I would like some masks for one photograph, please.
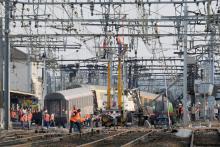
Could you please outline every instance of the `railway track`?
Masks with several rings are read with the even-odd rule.
[[[84,147],[89,146],[103,146],[107,140],[108,147],[109,146],[114,145],[120,146],[125,145],[127,146],[136,142],[134,139],[138,139],[147,133],[149,133],[153,131],[151,130],[143,131],[137,129],[137,128],[135,129],[131,129],[127,130],[123,129],[116,129],[118,130],[112,129],[103,129],[98,131],[92,132],[88,132],[80,134],[69,134],[65,136],[56,137],[48,138],[43,138],[40,140],[36,140],[14,146],[15,147],[26,147],[30,146],[45,147],[58,147],[63,146],[61,147],[69,146],[73,147],[78,146]],[[117,140],[121,140],[118,143]],[[111,140],[113,141],[111,143],[110,139]]]
[[[94,132],[90,132],[79,134],[72,135],[60,138],[58,138],[52,142],[49,139],[45,144],[45,140],[44,142],[36,142],[32,144],[33,146],[44,147],[57,147],[64,146],[62,147],[69,146],[67,147],[71,146],[72,147],[81,145],[87,143],[96,142],[102,139],[99,138],[103,138],[122,133],[124,133],[129,132],[123,129],[116,130],[112,129],[102,129],[102,130]]]
[[[22,130],[14,130],[11,132],[1,132],[0,138],[0,142],[1,142],[14,139],[23,138],[24,136],[28,136],[34,133],[34,131],[27,131],[29,132]]]
[[[128,131],[123,132],[110,136],[109,136],[105,138],[101,139],[88,143],[80,145],[78,146],[81,147],[101,147],[105,146],[116,147],[120,146],[124,147],[128,147],[133,145],[134,144],[139,140],[153,132],[155,131],[151,130],[147,130],[143,131],[139,130],[130,130]]]
[[[6,137],[0,140],[0,146],[26,147],[31,147],[29,146],[38,147],[70,147],[68,146],[75,147],[101,147],[105,146],[110,147],[145,147],[165,147],[169,146],[174,147],[220,147],[220,135],[219,130],[215,129],[197,129],[192,131],[192,134],[186,137],[180,137],[176,135],[175,131],[160,129],[161,130],[138,128],[120,128],[116,130],[111,128],[112,129],[106,129],[102,128],[102,129],[93,130],[89,130],[81,134],[75,133],[76,134],[62,133],[47,133],[49,132],[43,133],[25,132],[14,132],[10,134],[6,134],[5,133]]]
[[[11,145],[13,144],[13,147],[25,147],[36,146],[38,147],[43,146],[41,147],[50,146],[52,147],[57,146],[63,146],[70,141],[74,141],[75,140],[77,142],[83,141],[82,138],[86,138],[89,142],[89,138],[90,140],[96,136],[101,132],[102,132],[102,129],[94,129],[94,131],[87,131],[83,133],[79,134],[80,133],[75,133],[71,134],[67,133],[63,134],[51,134],[53,135],[46,134],[42,136],[38,136],[41,138],[32,139],[27,138],[23,138],[26,139],[23,141],[19,140],[19,142],[15,144],[12,143],[15,143],[13,142],[6,143]],[[75,144],[71,143],[71,146]],[[114,132],[116,132],[115,129]],[[112,131],[113,133],[113,130]],[[100,138],[100,135],[99,136]]]
[[[139,140],[134,144],[129,146],[130,147],[136,146],[141,147],[189,147],[190,143],[190,137],[186,137],[186,138],[176,136],[174,132],[167,130],[161,130],[159,131],[155,131],[146,136]]]
[[[33,134],[29,133],[30,134],[26,133],[28,134],[19,135],[19,137],[16,137],[16,136],[12,138],[6,140],[0,141],[0,146],[9,146],[23,144],[30,142],[36,141],[40,140],[49,139],[60,136],[64,136],[66,134],[54,133],[49,133],[39,134],[31,133]]]
[[[218,129],[204,129],[202,130],[197,130],[193,131],[191,138],[190,145],[190,147],[220,147],[220,133]]]

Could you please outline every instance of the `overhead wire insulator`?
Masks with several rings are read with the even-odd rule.
[[[37,15],[34,16],[35,24],[35,28],[38,28],[38,20],[36,19],[38,19],[37,16]]]
[[[115,29],[118,34],[119,31],[119,25],[115,24]]]
[[[22,17],[21,15],[22,18],[21,23],[21,27],[25,26],[24,25],[23,19],[24,13],[24,6],[26,5],[22,4],[22,15],[21,13]]]
[[[93,16],[94,8],[94,3],[92,2],[90,6],[91,15]]]
[[[16,26],[16,22],[14,20],[13,25],[14,29]]]
[[[74,8],[74,4],[71,4],[71,8],[73,9]]]
[[[83,18],[83,11],[82,6],[84,5],[80,4],[81,15]]]

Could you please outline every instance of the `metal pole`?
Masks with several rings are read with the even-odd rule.
[[[28,92],[32,93],[33,86],[32,85],[32,67],[31,69],[32,66],[31,57],[30,57],[32,53],[32,41],[31,43],[32,39],[30,37],[30,44],[29,42],[30,46],[30,47],[26,49],[28,49],[27,64],[28,65],[27,70],[28,75],[26,76],[28,76],[27,79],[28,81],[27,82],[29,86],[28,87]],[[30,27],[29,33],[31,34],[31,29]]]
[[[184,46],[183,44],[184,50],[184,67],[183,80],[184,78],[183,87],[183,100],[184,112],[183,121],[185,122],[183,122],[185,126],[187,124],[189,120],[188,117],[188,113],[186,103],[187,105],[187,27],[188,23],[187,20],[184,20]],[[184,17],[186,18],[188,15],[188,7],[186,2],[184,5]],[[187,2],[187,0],[184,1]]]
[[[210,18],[211,12],[210,14],[211,6],[211,0],[208,0],[207,7],[207,14],[208,12],[207,19],[207,30],[210,31],[211,31],[210,41],[209,52],[208,54],[210,66],[209,73],[209,82],[212,84],[214,84],[214,56],[213,52],[214,50],[214,46],[213,46],[215,38],[214,38],[216,34],[214,26],[212,27],[210,20]]]
[[[42,107],[44,110],[44,99],[47,93],[47,78],[46,65],[46,59],[45,58],[47,57],[44,57],[43,59],[44,63],[43,61],[44,65],[43,72],[43,90],[42,103]]]
[[[56,76],[57,74],[55,70],[55,91],[54,91],[55,93],[57,91],[56,86],[57,88],[56,80]]]
[[[1,11],[2,13],[2,7],[0,3],[0,125],[2,125],[3,117],[3,47],[4,49],[3,40],[3,28],[2,23],[3,25],[2,20],[2,15]]]
[[[107,82],[108,85],[107,92],[107,109],[109,110],[111,107],[111,76],[110,78],[111,74],[111,61],[109,61],[108,64],[108,73],[107,77],[108,81],[107,80],[108,84]]]
[[[10,75],[9,77],[10,71],[10,47],[9,36],[10,28],[9,30],[10,14],[10,0],[5,0],[5,43],[4,60],[5,64],[4,73],[4,115],[4,126],[7,131],[9,129],[10,117],[9,108],[10,110]]]

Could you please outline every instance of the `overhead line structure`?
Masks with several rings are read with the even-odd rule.
[[[152,70],[156,71],[161,70],[161,71],[164,69],[160,68],[152,68],[151,71],[154,71]],[[174,69],[168,68],[169,71],[173,71],[171,70],[178,71],[183,71],[183,69]],[[82,68],[78,69],[81,70],[96,70],[96,69]],[[149,71],[149,69],[145,70],[143,70],[139,69],[140,72],[144,72],[145,71]],[[67,69],[70,70],[76,70],[74,69]],[[112,71],[115,71],[117,70],[114,70],[114,67]],[[105,71],[106,71],[106,69],[102,69]],[[153,74],[155,73],[150,73],[149,74]],[[147,72],[146,74],[147,74],[149,73]],[[142,73],[144,74],[146,73]],[[99,70],[100,70],[100,69],[99,68]],[[162,73],[161,72],[161,74],[162,74]]]
[[[106,68],[106,65],[102,65],[94,64],[87,63],[87,66],[85,63],[81,63],[84,65],[79,65],[79,68],[82,69],[95,69],[95,67],[99,67],[106,70],[107,66]],[[163,66],[154,64],[155,65],[142,65],[143,68],[140,68],[140,71],[144,71],[157,70],[161,70],[159,69],[163,68]],[[179,65],[167,65],[166,68],[173,70],[183,70],[183,66]],[[59,65],[61,66],[60,69],[79,69],[75,67],[77,66],[74,65],[74,63],[72,67],[71,64],[61,64],[63,65]],[[12,60],[15,59],[15,60],[19,58],[12,58]],[[117,70],[116,68],[115,70]],[[152,68],[153,67],[155,68]],[[114,71],[114,68],[113,69]]]
[[[16,43],[19,42],[20,44],[25,43],[31,43],[29,42],[34,43],[41,43],[44,41],[35,40],[29,41],[31,40],[14,40],[12,38],[10,42],[12,43]],[[64,41],[63,41],[59,40],[61,41],[57,40],[58,41],[52,40],[47,40],[47,43],[64,43]],[[76,44],[73,46],[77,45],[79,44]]]
[[[194,15],[192,16],[186,16],[188,17],[180,16],[162,16],[161,18],[157,19],[150,18],[146,19],[120,19],[116,18],[116,19],[111,18],[110,17],[108,22],[125,22],[123,23],[130,22],[141,22],[145,21],[152,22],[171,22],[182,21],[183,19],[189,21],[189,22],[192,21],[198,22],[199,21],[206,21],[207,16],[206,15],[200,16]],[[11,21],[29,22],[33,21],[44,22],[48,22],[46,23],[53,22],[51,23],[60,22],[64,23],[67,22],[98,22],[105,23],[105,21],[106,20],[97,18],[95,19],[87,19],[75,18],[77,19],[69,18],[55,18],[57,19],[49,18],[45,19],[41,18],[36,19],[34,18],[14,18],[16,19],[11,19]],[[211,15],[211,20],[213,19],[217,21],[218,20],[220,20],[219,15],[220,17],[220,14],[214,14],[216,15]]]
[[[33,47],[31,48],[38,49],[36,48],[41,49],[45,49],[45,46],[46,48],[55,49],[64,49],[77,50],[81,48],[77,47],[73,47],[69,46],[71,47],[59,46],[47,46],[48,45],[44,46],[36,46],[22,45],[10,45],[13,47],[21,47],[22,48]]]
[[[65,61],[73,62],[71,61],[82,62],[96,62],[94,63],[101,62],[109,62],[106,60],[90,59],[57,59],[54,61],[63,62],[67,62]],[[136,62],[134,61],[139,62],[147,61],[152,62],[157,62],[162,60],[162,59],[148,59],[145,58],[141,59],[125,59],[124,62]],[[183,61],[183,59],[179,58],[169,58],[170,57],[163,59],[163,60],[168,61],[174,61],[172,62],[179,61]],[[117,58],[116,60],[111,61],[113,62],[118,62]]]
[[[148,72],[144,73],[144,72],[140,70],[138,71],[142,73],[139,74],[139,77],[150,77],[155,74],[156,75],[160,76],[164,74],[164,73],[161,72],[157,72],[159,71],[151,73]],[[81,69],[78,69],[79,71],[94,71],[98,69],[81,68],[79,68]],[[72,71],[77,70],[77,69],[70,69],[66,68],[68,69],[60,69],[56,71]],[[106,71],[106,68],[98,68],[99,71]],[[173,76],[171,72],[167,72],[169,73],[165,73],[167,76]],[[117,69],[112,68],[112,71],[117,71]],[[177,74],[183,74],[179,72],[178,72]],[[160,70],[164,70],[162,69],[157,69]],[[107,75],[107,72],[106,73]]]
[[[205,3],[208,1],[206,0],[193,0],[187,1],[169,0],[163,0],[165,1],[157,0],[144,0],[139,2],[131,1],[125,1],[127,0],[121,1],[109,1],[111,2],[103,1],[96,1],[92,2],[84,1],[81,0],[81,2],[76,0],[76,1],[69,2],[53,1],[54,2],[46,1],[47,2],[40,1],[36,2],[32,1],[22,1],[20,0],[15,2],[19,4],[32,5],[34,4],[39,5],[89,5],[93,4],[106,5],[117,5],[128,4],[126,5],[133,4],[149,4],[147,5],[156,4],[182,4],[187,3],[191,4],[200,3]],[[211,0],[214,1],[218,1],[216,0]]]
[[[206,25],[207,15],[201,15],[181,16],[165,16],[158,19],[125,19],[108,17],[108,19],[89,19],[85,18],[81,19],[65,18],[57,19],[53,19],[53,17],[49,17],[44,19],[44,17],[31,17],[31,15],[26,16],[26,14],[21,17],[12,17],[11,21],[18,22],[27,23],[27,27],[31,27],[32,25],[28,26],[28,23],[36,22],[41,24],[37,27],[50,27],[50,23],[57,26],[61,24],[60,28],[55,28],[51,27],[52,30],[57,29],[63,30],[62,32],[54,33],[42,34],[44,33],[36,34],[10,34],[11,39],[19,38],[24,39],[41,39],[44,41],[49,37],[53,38],[57,38],[61,37],[65,38],[70,37],[81,37],[85,40],[85,37],[111,37],[109,36],[117,37],[117,36],[150,38],[153,37],[157,38],[160,37],[167,37],[178,36],[178,33],[147,33],[147,34],[143,32],[139,33],[127,34],[121,33],[122,34],[115,33],[109,34],[105,32],[101,33],[76,33],[70,29],[70,30],[65,29],[69,26],[73,25],[73,22],[82,23],[79,25],[105,26],[130,27],[128,26],[138,27],[142,26],[142,22],[148,22],[147,27],[155,27],[153,24],[156,22],[166,22],[173,23],[173,25],[159,25],[156,27],[172,27],[175,29],[182,27],[182,22],[187,21],[189,25]],[[51,5],[67,5],[71,7],[76,6],[81,6],[85,5],[92,6],[107,6],[118,5],[118,6],[131,4],[141,6],[149,6],[149,7],[153,4],[170,4],[174,5],[193,4],[197,5],[201,3],[204,5],[207,3],[207,0],[187,0],[189,1],[181,0],[138,0],[140,1],[128,0],[119,1],[115,0],[110,1],[98,0],[94,0],[93,2],[89,2],[86,0],[78,0],[66,1],[58,0],[60,1],[52,0],[43,1],[27,0],[17,0],[11,3],[26,6],[26,5],[33,6],[37,6],[41,5],[43,7],[45,4],[45,7]],[[153,62],[153,63],[162,61],[162,59],[126,59],[125,62],[127,63],[143,61],[147,62]],[[205,32],[189,32],[183,35],[198,37],[206,37],[212,34]],[[84,61],[68,60],[62,60],[69,62],[71,61],[88,63],[91,62],[97,63],[106,62],[108,61],[102,61],[94,59],[85,60]],[[216,14],[217,15],[210,15],[210,21],[217,21],[220,15]],[[27,44],[14,44],[14,47],[31,47]],[[177,61],[178,63],[182,63],[183,59],[165,59],[165,61]],[[149,69],[144,69],[138,68],[138,70],[142,72]],[[43,47],[53,48],[54,44],[52,47],[49,43],[48,45]],[[153,68],[153,66],[151,70],[160,70],[160,68]],[[42,48],[41,45],[37,45],[37,46],[33,48]],[[54,59],[53,61],[61,62],[61,60]],[[174,25],[179,22],[181,22],[181,25]],[[72,48],[69,46],[65,46],[65,44],[64,48]],[[48,23],[45,26],[42,22]],[[118,62],[117,59],[112,62]],[[123,25],[119,24],[123,21]],[[171,67],[167,69],[173,70]],[[59,46],[62,48],[63,44]],[[31,45],[35,44],[34,41]],[[109,11],[108,15],[111,15]],[[37,29],[36,27],[32,30]],[[175,69],[178,70],[183,70],[181,69]],[[147,67],[147,65],[142,65]],[[72,32],[72,34],[68,34]],[[211,0],[214,1],[218,0]]]
[[[96,33],[80,34],[45,34],[41,33],[43,34],[12,34],[8,37],[13,38],[36,38],[59,37],[90,37],[101,37],[106,36],[104,33]],[[171,33],[155,34],[138,34],[140,33],[132,34],[128,34],[124,33],[126,34],[107,34],[107,37],[108,36],[112,36],[113,37],[118,36],[122,36],[122,35],[126,37],[144,37],[142,36],[149,37],[170,37],[179,35],[175,33]],[[185,35],[190,36],[198,37],[205,36],[203,37],[212,35],[211,34],[203,33],[196,33],[198,34],[193,33],[189,33]],[[216,35],[220,35],[220,34],[216,34]]]
[[[141,27],[144,25],[138,24],[126,24],[120,25],[121,24],[117,25],[117,26],[122,27],[135,27],[133,26],[137,27]],[[95,23],[97,24],[93,23],[83,23],[80,25],[91,26],[104,26],[107,24],[101,24]],[[157,27],[162,27],[166,28],[173,27],[177,27],[174,25],[157,25]],[[155,25],[152,25],[148,24],[147,27],[155,27]],[[108,24],[108,26],[116,26],[115,24]],[[182,27],[184,26],[179,26]]]
[[[29,47],[42,48],[49,47],[47,48],[52,48],[56,47],[54,48],[64,47],[65,49],[65,47],[69,48],[73,48],[77,49],[81,47],[82,46],[72,45],[65,45],[59,44],[61,45],[55,44],[49,44],[45,45],[41,44],[12,44],[14,43],[10,44],[13,46],[20,47]]]
[[[48,42],[47,46],[67,46],[76,47],[80,47],[83,45],[73,44],[67,44],[63,43],[62,45],[62,43],[56,44],[55,42],[50,44]],[[27,45],[39,46],[37,45],[41,46],[42,45],[42,41],[41,43],[35,43],[33,40],[33,43],[32,41],[30,45],[30,43],[20,42],[16,42],[18,43],[13,42],[13,45],[22,45],[29,46]]]

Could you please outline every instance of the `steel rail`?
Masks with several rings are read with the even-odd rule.
[[[192,133],[190,143],[190,147],[193,147],[194,139],[194,131],[192,131]]]
[[[88,132],[86,132],[78,134],[64,134],[66,133],[62,134],[54,134],[57,135],[64,135],[62,136],[57,136],[59,137],[55,136],[51,136],[51,138],[43,140],[27,140],[30,141],[32,142],[25,142],[21,144],[17,143],[14,147],[16,146],[16,147],[31,146],[35,146],[44,144],[58,142],[67,137],[75,136],[79,135],[83,135],[91,133],[89,130]],[[44,134],[44,135],[48,135],[49,134]],[[43,136],[40,138],[45,137]],[[98,130],[100,130],[99,128]]]
[[[15,132],[7,132],[7,134],[2,132],[1,131],[0,140],[0,144],[2,141],[2,139],[13,136],[26,135],[30,135],[28,134],[34,133],[34,131],[26,132],[22,130],[18,130]]]
[[[56,136],[57,135],[61,135],[59,134],[52,133],[49,133],[45,134],[40,134],[39,136],[39,134],[32,136],[25,137],[23,138],[13,139],[5,141],[1,141],[0,144],[0,146],[7,146],[19,144],[27,142],[31,140],[31,141],[35,140],[40,139],[43,137],[44,137],[48,135],[52,135]]]
[[[130,130],[128,131],[120,132],[120,133],[110,136],[106,137],[102,139],[101,139],[91,142],[77,146],[78,147],[88,147],[93,144],[100,142],[104,140],[109,139],[122,134],[130,132]]]
[[[131,141],[126,144],[121,146],[122,147],[132,147],[132,145],[133,145],[139,141],[141,139],[142,139],[151,134],[156,131],[151,130],[151,131],[144,135]]]

